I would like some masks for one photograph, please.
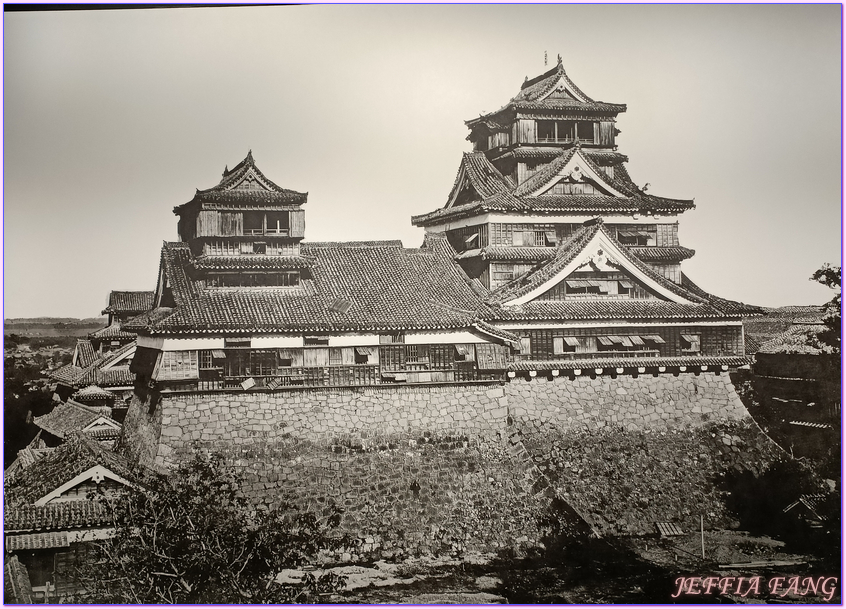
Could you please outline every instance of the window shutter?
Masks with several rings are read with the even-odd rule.
[[[305,210],[294,210],[290,212],[290,220],[289,224],[290,228],[290,237],[304,237],[305,223]]]

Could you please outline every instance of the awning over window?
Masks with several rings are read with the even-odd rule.
[[[621,344],[625,347],[630,347],[634,345],[628,336],[623,336],[618,338],[622,339],[621,340]]]
[[[631,229],[624,229],[622,230],[618,230],[618,234],[621,236],[632,237],[649,237],[653,234],[647,231]]]
[[[576,347],[580,345],[578,338],[574,337],[563,337],[564,342],[569,346],[574,347]]]
[[[557,237],[555,231],[546,231],[545,234],[546,239],[549,243],[553,244],[557,243]]]
[[[665,344],[665,341],[661,336],[657,335],[646,335],[642,337],[643,339],[657,344]]]
[[[456,352],[460,355],[465,356],[468,354],[468,350],[466,345],[462,344],[456,344],[455,347]]]
[[[631,341],[633,345],[641,346],[645,345],[645,344],[643,340],[640,336],[628,336],[629,340]]]
[[[465,239],[465,244],[469,245],[480,236],[478,232],[471,235]]]
[[[357,354],[364,356],[369,356],[373,354],[375,348],[373,347],[356,347],[355,350]]]
[[[222,350],[212,350],[212,357],[215,359],[226,359],[226,355],[224,351]]]
[[[620,287],[627,289],[629,289],[633,288],[633,283],[629,281],[625,280],[620,280],[619,283]]]
[[[566,284],[570,287],[581,287],[585,288],[590,287],[602,287],[603,284],[599,281],[595,280],[566,280]]]
[[[605,346],[609,346],[614,344],[610,337],[600,336],[596,338],[599,342],[599,343]]]
[[[252,378],[248,378],[241,383],[241,387],[245,390],[247,390],[255,386],[256,385],[256,381],[251,377]]]
[[[691,343],[697,343],[697,345],[700,341],[700,336],[698,335],[682,334],[681,337],[687,341]]]

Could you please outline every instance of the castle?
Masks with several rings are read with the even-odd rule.
[[[617,149],[615,120],[626,106],[594,101],[571,81],[560,62],[555,68],[527,82],[501,110],[467,122],[474,151],[465,154],[444,207],[412,219],[427,232],[420,248],[406,248],[399,242],[304,242],[307,194],[278,186],[259,170],[252,154],[224,173],[219,183],[175,208],[180,242],[163,244],[152,310],[121,325],[139,337],[130,369],[136,374],[135,391],[124,426],[123,448],[137,460],[156,467],[171,466],[197,444],[222,450],[250,473],[256,500],[272,504],[285,489],[311,505],[344,504],[349,528],[383,536],[407,521],[421,539],[438,537],[439,522],[486,503],[503,517],[499,540],[523,530],[539,488],[554,488],[558,482],[536,466],[540,453],[575,450],[581,440],[561,449],[559,442],[575,434],[609,433],[616,446],[649,445],[637,434],[673,431],[696,436],[689,448],[663,440],[654,450],[700,451],[715,438],[714,452],[695,476],[709,476],[726,463],[754,462],[748,448],[766,444],[729,383],[726,372],[747,364],[741,316],[755,309],[705,293],[680,270],[693,251],[678,244],[678,218],[694,202],[648,194],[632,180]],[[638,531],[651,519],[682,520],[691,513],[655,501],[642,522],[620,525],[611,514],[626,502],[597,516],[577,497],[571,501],[594,529]],[[730,431],[710,432],[713,424],[744,427]],[[687,488],[687,501],[706,500]]]

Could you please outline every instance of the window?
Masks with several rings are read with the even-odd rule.
[[[261,254],[263,255],[267,253],[267,243],[257,242],[253,244],[253,254]]]
[[[304,339],[304,345],[309,346],[328,346],[329,342],[328,338],[324,337],[306,336]]]
[[[356,347],[354,350],[354,364],[367,364],[370,362],[370,358],[375,351],[376,347]]]
[[[206,281],[207,287],[295,287],[299,285],[300,281],[300,272],[283,272],[281,273],[226,273],[209,275]]]
[[[243,220],[244,224],[244,235],[262,235],[264,231],[264,213],[252,211],[250,212],[244,212],[244,216]]]
[[[684,353],[698,353],[701,349],[701,337],[697,334],[681,334],[681,351]]]
[[[555,121],[547,120],[539,120],[537,123],[537,136],[538,142],[542,142],[557,141]]]
[[[251,338],[224,338],[224,346],[227,348],[249,348],[251,344]]]
[[[266,230],[265,234],[272,235],[289,235],[289,214],[286,212],[267,212],[266,217]]]
[[[520,337],[520,355],[531,355],[531,337]]]
[[[268,350],[250,350],[250,371],[252,375],[259,376],[270,376],[276,374],[277,367],[276,360],[276,355],[274,351]]]
[[[341,365],[343,362],[342,352],[341,348],[330,348],[329,353],[329,365]]]
[[[575,352],[580,345],[579,339],[575,337],[553,337],[553,353],[556,355]]]
[[[594,139],[594,123],[589,121],[576,121],[576,135],[581,142],[585,142],[592,143]]]
[[[162,352],[158,372],[155,380],[175,380],[194,379],[198,378],[198,356],[197,351],[172,351],[170,352]]]

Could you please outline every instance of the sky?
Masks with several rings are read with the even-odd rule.
[[[569,76],[589,97],[629,106],[618,118],[618,144],[633,179],[657,196],[695,199],[697,208],[680,216],[680,243],[697,251],[681,268],[702,288],[723,297],[764,306],[820,304],[832,298],[828,289],[807,279],[823,262],[841,264],[841,7],[837,5],[591,5],[375,6],[199,7],[195,8],[3,13],[4,317],[96,317],[106,305],[109,290],[155,290],[162,241],[177,241],[174,207],[190,200],[196,189],[217,185],[225,166],[233,167],[251,150],[261,172],[280,186],[309,193],[306,214],[306,241],[401,239],[407,248],[421,245],[424,230],[411,226],[410,217],[444,206],[463,152],[471,150],[464,121],[499,108],[518,92],[523,81],[553,67],[559,53]]]

